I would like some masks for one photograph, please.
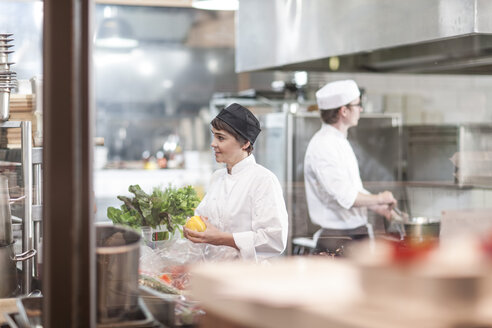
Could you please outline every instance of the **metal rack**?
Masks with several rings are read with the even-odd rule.
[[[30,121],[7,121],[0,124],[0,128],[4,129],[13,128],[21,128],[21,148],[17,149],[0,149],[0,159],[5,161],[21,163],[23,175],[23,186],[25,197],[25,203],[23,212],[19,215],[23,217],[22,224],[22,251],[24,252],[33,248],[37,250],[39,246],[41,222],[42,220],[41,189],[41,179],[42,147],[33,148],[32,143],[32,129]],[[22,262],[22,293],[27,295],[31,290],[31,281],[36,269],[34,264],[36,264],[37,256],[34,261],[32,259]],[[33,197],[33,186],[36,191],[35,197]]]

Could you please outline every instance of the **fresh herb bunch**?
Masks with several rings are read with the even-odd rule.
[[[112,207],[107,208],[107,216],[113,223],[126,225],[136,229],[138,229],[143,226],[149,226],[155,228],[160,225],[166,227],[168,231],[172,234],[177,230],[182,234],[182,227],[185,223],[187,217],[194,215],[194,209],[199,205],[199,199],[193,187],[189,186],[178,188],[169,185],[164,191],[160,188],[156,187],[151,195],[146,194],[138,185],[131,185],[128,190],[135,196],[132,198],[120,195],[116,197],[124,203],[119,209]]]

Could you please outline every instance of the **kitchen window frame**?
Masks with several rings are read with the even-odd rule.
[[[96,327],[95,257],[92,166],[93,158],[92,148],[93,132],[93,103],[91,59],[92,26],[91,22],[94,4],[92,0],[44,0],[43,47],[44,104],[43,123],[44,127],[43,154],[43,201],[43,260],[42,281],[44,298],[43,305],[43,327]]]

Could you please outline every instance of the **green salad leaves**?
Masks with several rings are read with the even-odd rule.
[[[143,226],[148,226],[155,228],[158,226],[165,226],[170,233],[174,234],[176,230],[182,232],[182,226],[186,223],[186,218],[194,215],[194,210],[198,205],[200,201],[193,187],[189,186],[177,188],[170,185],[164,190],[158,187],[154,188],[153,192],[150,196],[142,190],[139,185],[131,185],[128,189],[135,197],[118,196],[117,198],[124,203],[120,208],[109,207],[107,210],[107,217],[114,222],[112,223],[126,225],[138,229]]]

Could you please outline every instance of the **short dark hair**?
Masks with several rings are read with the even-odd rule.
[[[238,133],[228,124],[218,118],[214,118],[211,122],[211,126],[217,130],[222,130],[227,132],[230,134],[239,142],[241,146],[245,145],[248,141],[247,139],[243,137]],[[249,153],[247,154],[251,154],[254,148],[252,143],[250,141],[250,144],[245,150]]]
[[[332,124],[337,123],[339,119],[339,115],[338,115],[341,108],[340,106],[339,108],[327,110],[320,110],[320,115],[323,122],[327,124]]]

